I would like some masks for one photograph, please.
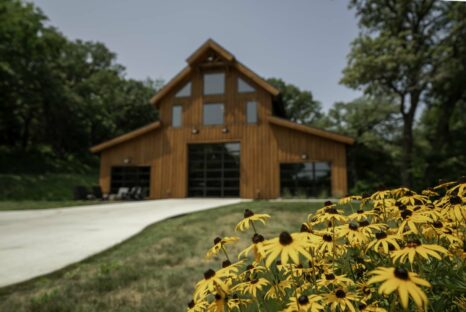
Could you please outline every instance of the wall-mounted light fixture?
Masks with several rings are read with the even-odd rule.
[[[199,130],[195,128],[192,128],[192,132],[191,130],[192,134],[198,134],[199,132]]]
[[[301,159],[304,160],[308,159],[308,155],[303,153],[301,156]]]
[[[230,130],[226,127],[225,126],[222,130],[222,133],[228,133],[229,131]]]
[[[130,157],[125,158],[123,160],[124,164],[130,164],[132,160]]]

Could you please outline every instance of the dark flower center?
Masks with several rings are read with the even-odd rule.
[[[345,298],[346,296],[346,294],[343,290],[339,289],[340,290],[337,290],[335,294],[336,294],[336,297],[342,299],[340,298]]]
[[[412,211],[408,209],[405,210],[404,209],[401,213],[401,217],[404,219],[406,219],[411,216],[412,216]]]
[[[309,300],[307,296],[303,295],[301,295],[298,299],[298,303],[301,305],[305,305],[309,303]]]
[[[408,280],[409,278],[409,276],[408,271],[403,268],[399,267],[396,267],[394,271],[394,275],[398,278],[404,280]]]
[[[432,204],[430,203],[425,206],[429,208],[429,209],[433,209],[436,207]]]
[[[418,239],[413,239],[408,241],[406,246],[412,248],[419,246],[422,244],[420,240]]]
[[[227,260],[226,260],[222,262],[222,268],[225,268],[231,265],[231,261]]]
[[[285,231],[280,234],[279,239],[280,244],[284,246],[291,244],[293,241],[292,237],[291,236],[288,232]]]
[[[455,196],[451,196],[449,199],[450,204],[453,205],[461,204],[462,202],[461,198],[459,196],[453,195]]]
[[[192,300],[188,303],[188,307],[191,308],[192,308],[196,305],[195,304],[194,300]]]
[[[222,239],[220,237],[216,237],[214,240],[214,245],[215,245],[221,242]]]
[[[215,277],[215,271],[211,269],[207,270],[204,274],[204,278],[207,280],[213,277],[214,275]]]
[[[363,310],[368,306],[362,303],[358,303],[360,304],[358,306],[359,310]]]
[[[215,300],[221,300],[222,298],[220,294],[215,294]]]
[[[259,243],[264,241],[264,237],[260,234],[256,234],[258,233],[254,234],[253,239],[252,237],[252,242],[255,244]]]
[[[443,226],[442,222],[437,220],[437,221],[434,222],[433,225],[435,228],[442,228]]]
[[[338,214],[338,212],[336,208],[332,207],[328,208],[326,208],[325,211],[326,213],[333,214]]]
[[[383,239],[387,237],[387,234],[384,232],[377,232],[375,235],[378,240],[379,240]]]
[[[258,281],[258,279],[254,279],[249,282],[252,284],[256,284]]]
[[[252,264],[249,264],[246,268],[247,270],[251,270],[255,268],[254,267]]]
[[[335,275],[332,273],[328,274],[325,274],[326,281],[327,280],[333,280],[335,279]]]
[[[354,231],[357,231],[359,226],[358,227],[358,223],[357,223],[353,221],[349,223],[349,228]]]
[[[300,232],[310,232],[309,228],[306,224],[302,224],[301,227]]]
[[[393,251],[396,250],[395,246],[393,244],[389,243],[388,244],[388,249],[389,251]]]
[[[363,220],[358,222],[360,227],[368,226],[370,224],[368,220],[366,219]]]
[[[328,234],[324,234],[323,236],[323,240],[327,242],[332,242],[332,236]]]
[[[405,211],[407,209],[406,205],[405,205],[401,203],[397,203],[397,206],[400,211]]]
[[[254,214],[251,210],[247,209],[244,211],[244,218],[248,218],[254,215]]]
[[[331,206],[332,204],[332,202],[330,201],[326,201],[324,204],[324,206]]]
[[[358,210],[357,211],[358,214],[363,214],[364,212],[364,210],[360,209]]]
[[[277,260],[276,262],[276,266],[278,266],[282,264],[281,260]]]

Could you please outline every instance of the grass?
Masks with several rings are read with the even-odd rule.
[[[258,230],[267,238],[277,234],[284,230],[297,231],[309,212],[313,211],[322,205],[314,203],[296,202],[291,203],[279,202],[255,201],[225,207],[207,212],[200,212],[170,219],[150,226],[141,233],[119,245],[87,260],[46,276],[20,284],[0,289],[0,311],[121,311],[186,311],[186,303],[190,300],[195,282],[202,278],[202,273],[209,268],[218,269],[223,258],[208,261],[204,259],[205,252],[211,247],[216,236],[225,236],[240,235],[241,242],[233,247],[235,252],[249,245],[251,233],[241,234],[234,234],[234,226],[242,217],[244,209],[248,208],[258,213],[268,213],[273,217],[266,227],[259,225]]]
[[[98,184],[98,173],[79,174],[59,173],[47,173],[45,174],[0,174],[0,200],[10,200],[14,201],[18,200],[22,201],[26,200],[43,201],[69,201],[73,199],[73,190],[75,186],[82,185],[88,187]]]
[[[31,200],[17,201],[10,201],[0,201],[0,211],[15,210],[43,209],[56,208],[89,205],[105,203],[110,203],[97,200],[81,201],[35,201]]]

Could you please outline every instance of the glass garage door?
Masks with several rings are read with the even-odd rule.
[[[294,197],[327,197],[331,195],[331,166],[329,162],[309,162],[305,163],[284,163],[280,164],[280,179],[281,197],[287,197],[289,196]]]
[[[117,194],[120,188],[126,188],[141,187],[144,196],[149,196],[150,180],[150,166],[115,166],[111,168],[111,194]]]
[[[188,196],[193,197],[239,197],[240,193],[240,143],[228,143],[224,144],[192,144],[188,145],[189,172],[188,183]]]

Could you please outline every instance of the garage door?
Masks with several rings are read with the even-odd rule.
[[[281,196],[284,197],[327,197],[331,195],[331,166],[329,162],[309,162],[305,163],[284,163],[280,164],[280,178]]]
[[[240,193],[240,143],[227,143],[225,144],[192,144],[188,145],[189,170],[188,187],[188,196],[193,197],[239,197]]]

